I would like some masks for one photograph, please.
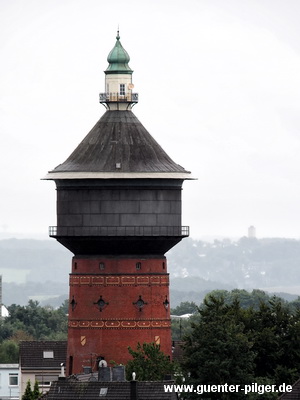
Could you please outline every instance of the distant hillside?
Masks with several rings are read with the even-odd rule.
[[[0,271],[3,281],[3,303],[7,305],[14,304],[26,305],[30,297],[42,301],[52,297],[54,302],[60,295],[65,299],[68,295],[68,283],[72,254],[57,242],[54,240],[38,240],[9,239],[5,240],[0,240]]]
[[[197,276],[207,280],[213,281],[239,288],[253,288],[270,286],[287,285],[287,286],[300,284],[300,241],[291,239],[250,239],[243,237],[239,241],[233,242],[227,239],[222,241],[216,240],[212,243],[188,239],[185,240],[171,250],[168,255],[169,271],[173,277]]]
[[[296,298],[286,295],[285,293],[300,295],[300,241],[292,239],[249,239],[244,237],[237,241],[223,240],[216,240],[212,243],[189,239],[184,240],[171,250],[168,254],[168,264],[171,277],[171,298],[173,307],[179,304],[178,301],[184,301],[188,300],[197,302],[199,298],[203,298],[206,293],[213,289],[229,289],[237,288],[250,290],[260,288],[270,292],[281,292],[281,296],[287,299]]]
[[[300,241],[291,239],[249,239],[245,237],[237,241],[223,240],[216,240],[212,243],[190,239],[185,239],[167,254],[168,264],[171,280],[171,303],[173,308],[182,301],[194,301],[199,304],[207,292],[216,289],[227,289],[242,288],[250,290],[260,288],[267,290],[285,292],[295,294],[300,294]],[[10,239],[0,241],[0,273],[3,277],[3,303],[9,305],[13,303],[23,305],[27,303],[29,298],[33,298],[43,303],[47,303],[59,306],[68,295],[68,285],[72,254],[53,239],[44,241],[34,240]]]

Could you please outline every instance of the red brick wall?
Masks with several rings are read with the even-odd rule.
[[[67,372],[72,373],[79,373],[83,371],[83,366],[91,366],[95,370],[97,356],[104,356],[106,360],[124,364],[131,358],[128,352],[128,346],[135,348],[138,342],[160,342],[161,350],[171,356],[170,308],[166,308],[163,303],[169,300],[169,277],[167,271],[166,258],[145,258],[141,259],[125,258],[98,258],[90,257],[86,258],[74,257],[70,277],[70,297],[68,343],[68,364],[70,357],[73,357],[72,368],[67,364]],[[141,299],[144,303],[142,307],[136,304]]]

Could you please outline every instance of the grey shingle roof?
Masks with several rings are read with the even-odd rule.
[[[60,363],[66,363],[67,341],[21,341],[20,344],[20,363],[21,369],[60,369]],[[44,358],[44,351],[49,352],[53,351],[53,358]]]
[[[106,111],[105,113],[65,162],[56,167],[52,172],[115,172],[117,167],[118,172],[163,172],[188,173],[184,168],[177,164],[170,158],[139,121],[132,111]]]
[[[300,379],[299,379],[293,384],[292,391],[293,392],[287,392],[283,394],[279,397],[279,400],[299,400],[300,398]]]
[[[50,390],[47,394],[43,396],[43,400],[102,400],[130,400],[130,382],[80,382],[66,379],[64,380],[59,380],[52,383]],[[164,384],[169,384],[173,382],[137,382],[137,400],[176,400],[178,396],[174,393],[165,393],[164,388]]]

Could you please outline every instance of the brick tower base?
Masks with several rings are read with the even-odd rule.
[[[68,329],[67,374],[83,373],[85,366],[96,372],[99,358],[103,357],[109,363],[126,364],[131,357],[128,351],[128,346],[136,349],[137,343],[152,342],[159,344],[162,351],[171,357],[171,327],[169,301],[169,276],[165,257],[128,257],[74,256],[72,263],[72,272],[70,276],[70,299]]]

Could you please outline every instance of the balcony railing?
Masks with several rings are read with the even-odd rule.
[[[132,93],[130,92],[123,95],[119,94],[121,93],[115,93],[108,92],[104,93],[100,93],[99,96],[99,102],[102,103],[119,102],[138,103],[138,93]]]
[[[147,236],[168,236],[185,237],[189,236],[189,226],[126,226],[122,227],[118,226],[107,226],[87,227],[53,226],[49,226],[49,236],[52,237],[75,236],[142,236],[140,237]]]

